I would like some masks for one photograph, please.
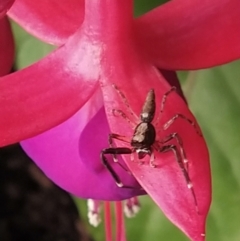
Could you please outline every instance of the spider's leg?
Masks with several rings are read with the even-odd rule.
[[[193,190],[193,185],[191,181],[187,171],[186,170],[182,161],[181,160],[181,156],[176,146],[174,145],[165,145],[161,147],[159,151],[165,153],[163,152],[173,151],[174,154],[177,162],[182,172],[187,183],[187,187],[190,189],[194,200],[195,206],[197,213],[199,213],[198,207],[197,200],[194,189]]]
[[[176,87],[174,85],[173,88],[172,86],[170,90],[169,90],[163,95],[160,108],[160,112],[158,116],[156,121],[156,125],[158,125],[161,118],[162,114],[163,113],[166,102],[168,95],[175,91],[176,91]]]
[[[197,127],[196,123],[188,118],[184,115],[180,113],[175,114],[170,120],[168,120],[163,126],[163,130],[165,130],[169,128],[178,118],[180,118],[186,121],[193,126],[199,136],[202,136],[201,132]]]
[[[134,129],[137,124],[135,123],[131,120],[129,118],[122,110],[114,109],[112,111],[114,116],[120,116],[129,123],[132,127]]]
[[[100,156],[103,164],[107,169],[110,173],[114,179],[118,187],[129,188],[135,188],[133,187],[127,186],[123,184],[118,175],[109,163],[109,162],[105,155],[108,154],[116,155],[119,154],[131,154],[132,152],[132,150],[128,148],[118,147],[116,148],[111,148],[103,149],[101,152]]]
[[[150,163],[149,161],[150,167],[151,167],[155,168],[156,166],[155,162],[154,164],[155,160],[155,156],[153,151],[152,150],[150,157]]]
[[[123,102],[126,106],[128,108],[129,112],[133,118],[137,121],[139,119],[138,117],[133,111],[131,107],[128,102],[127,98],[126,97],[114,83],[112,86],[117,92],[121,98]]]
[[[108,138],[109,144],[109,146],[112,148],[116,148],[116,146],[114,144],[113,139],[114,139],[128,143],[130,142],[129,138],[124,136],[113,133],[112,133],[110,134],[109,135],[109,140]],[[131,175],[131,172],[128,172],[130,171],[119,162],[115,153],[111,154],[113,155],[113,159],[116,164],[117,162],[119,166],[120,166],[127,172]]]
[[[188,162],[185,151],[183,147],[183,143],[182,139],[179,135],[179,134],[175,132],[173,133],[172,133],[164,138],[164,139],[159,142],[162,144],[164,144],[172,140],[172,139],[176,139],[177,142],[179,146],[179,148],[183,162],[187,171],[188,171]]]

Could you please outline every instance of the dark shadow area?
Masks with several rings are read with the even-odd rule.
[[[70,195],[52,183],[32,161],[26,155],[21,148],[19,144],[15,144],[4,148],[0,148],[0,240],[3,241],[86,241],[92,241],[80,219],[77,208]]]

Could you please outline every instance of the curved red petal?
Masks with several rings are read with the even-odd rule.
[[[88,32],[93,36],[98,36],[104,47],[104,51],[102,54],[102,69],[100,81],[103,94],[106,112],[110,126],[111,132],[125,136],[130,143],[133,133],[133,129],[139,122],[139,115],[148,91],[153,88],[156,94],[157,116],[160,112],[161,101],[165,93],[170,90],[170,86],[155,67],[150,63],[143,52],[136,45],[136,40],[131,31],[132,17],[131,1],[125,1],[123,4],[116,0],[101,0],[87,3],[86,18],[84,24],[90,27]],[[139,166],[138,159],[132,162],[130,155],[123,155],[127,165],[133,174],[142,186],[161,208],[168,218],[187,234],[192,240],[197,241],[204,240],[203,234],[205,231],[205,223],[211,199],[211,183],[208,151],[204,140],[188,122],[183,120],[178,120],[165,131],[161,131],[163,124],[177,113],[181,113],[193,121],[195,120],[181,97],[173,92],[168,99],[166,105],[160,124],[157,128],[158,133],[158,140],[161,141],[171,133],[177,132],[182,139],[189,163],[189,174],[194,187],[198,204],[199,214],[196,212],[196,208],[193,196],[188,188],[180,167],[178,165],[175,157],[172,152],[164,153],[156,153],[156,162],[159,166],[155,169],[149,165],[148,157],[145,164]],[[113,109],[122,111],[129,117],[130,121],[120,115],[114,115]],[[131,145],[122,141],[116,141],[117,146],[131,148]],[[118,89],[126,96],[126,99],[121,95]],[[106,18],[100,18],[103,14]],[[134,122],[132,126],[129,122]]]
[[[0,34],[1,32],[0,41],[0,76],[2,76],[10,72],[11,69],[13,64],[14,56],[14,42],[10,24],[7,17],[3,17],[5,18],[0,19]]]
[[[181,119],[177,120],[174,124],[165,131],[161,131],[165,123],[172,118],[175,114],[180,113],[195,122],[197,122],[188,109],[184,102],[177,94],[173,93],[167,99],[165,108],[157,130],[159,133],[158,138],[159,142],[172,133],[178,133],[183,142],[183,147],[186,153],[189,164],[189,175],[194,187],[197,201],[197,207],[199,210],[199,215],[196,210],[193,196],[188,188],[181,169],[177,163],[173,152],[163,153],[155,153],[157,168],[154,168],[149,165],[149,156],[145,160],[145,164],[141,165],[137,158],[133,163],[126,154],[124,158],[130,170],[145,190],[159,206],[170,220],[187,234],[192,240],[197,241],[204,240],[203,234],[205,233],[205,223],[211,200],[211,182],[208,151],[204,139],[198,135],[195,129],[188,122]],[[163,96],[166,92],[170,90],[170,87],[157,71],[152,67],[142,62],[136,60],[134,61],[128,57],[129,65],[131,65],[127,72],[117,66],[123,66],[120,61],[111,59],[112,66],[114,64],[115,69],[114,74],[107,70],[103,87],[103,92],[105,99],[105,105],[110,126],[113,133],[129,137],[130,141],[133,134],[132,128],[124,118],[113,116],[112,109],[122,110],[130,119],[133,119],[131,114],[124,101],[112,85],[114,82],[125,95],[134,113],[139,116],[143,104],[147,93],[152,87],[155,91],[157,108],[156,117],[160,112],[160,107]],[[123,142],[117,141],[118,146],[127,147],[131,148],[130,144],[126,144]],[[139,119],[135,119],[135,126],[139,123]],[[167,143],[177,145],[174,140]],[[124,61],[126,65],[126,59]]]
[[[184,95],[178,78],[176,72],[162,69],[160,69],[160,72],[167,81],[171,86],[175,86],[176,88],[176,92],[182,97],[185,102],[186,102],[185,96]]]
[[[7,76],[0,78],[0,117],[0,146],[6,145],[12,143],[25,139],[40,133],[60,123],[68,118],[76,112],[90,97],[97,87],[97,80],[99,77],[99,62],[93,61],[98,53],[98,49],[92,45],[86,40],[80,40],[81,37],[79,33],[71,38],[68,43],[51,54],[42,60],[31,66]]]
[[[155,9],[139,18],[135,22],[136,34],[142,49],[146,51],[150,58],[158,67],[166,69],[195,69],[204,68],[226,63],[233,60],[240,58],[240,0],[225,0],[221,1],[215,0],[214,1],[202,0],[187,1],[183,0],[174,0]]]
[[[60,45],[66,42],[67,38],[75,32],[80,25],[83,19],[84,13],[84,0],[73,0],[69,1],[61,0],[43,0],[39,1],[23,0],[17,0],[9,12],[8,15],[12,18],[19,24],[27,31],[38,38],[42,40],[51,44]]]
[[[6,13],[12,5],[14,2],[14,0],[1,0],[0,5],[0,18],[2,18]]]

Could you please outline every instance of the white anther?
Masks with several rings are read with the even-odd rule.
[[[87,201],[88,211],[88,218],[89,222],[92,226],[96,227],[100,224],[101,220],[100,215],[99,216],[100,210],[99,201],[97,201],[92,199],[88,199]]]
[[[133,197],[133,198],[128,199],[124,205],[124,212],[126,216],[126,217],[131,218],[135,216],[139,211],[140,209],[140,205],[138,201],[137,197]]]
[[[99,214],[92,212],[88,212],[88,218],[89,222],[92,226],[96,227],[101,223],[101,219],[99,215]]]
[[[124,214],[127,216],[125,217],[131,218],[135,216],[139,211],[140,210],[140,206],[135,204],[134,203],[131,207],[128,205],[124,205]]]
[[[193,184],[192,183],[188,183],[187,186],[190,190],[193,186]]]
[[[202,233],[201,236],[204,237],[205,237],[205,233]]]
[[[135,215],[140,211],[140,206],[135,204],[135,205],[132,206],[132,209]]]
[[[93,199],[88,199],[87,202],[88,209],[89,211],[93,211],[95,206],[94,203]]]

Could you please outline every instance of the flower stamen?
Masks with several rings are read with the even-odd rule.
[[[104,203],[104,215],[105,229],[106,241],[112,241],[112,227],[111,222],[112,224],[111,215],[111,211],[110,202],[106,201]]]
[[[133,198],[128,199],[125,204],[124,207],[124,214],[127,216],[125,217],[131,218],[133,217],[139,212],[140,208],[140,204],[137,197],[133,197]]]
[[[87,203],[88,207],[88,216],[89,222],[92,226],[97,227],[100,223],[102,221],[100,215],[100,201],[91,199],[88,199]]]

